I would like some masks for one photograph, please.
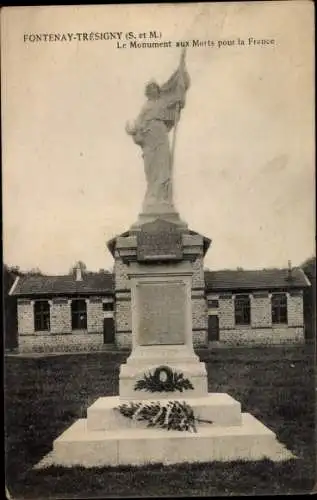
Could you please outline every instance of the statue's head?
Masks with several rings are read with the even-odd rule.
[[[157,99],[159,97],[160,93],[160,87],[155,80],[150,80],[146,85],[145,90],[145,94],[148,99],[153,100]]]

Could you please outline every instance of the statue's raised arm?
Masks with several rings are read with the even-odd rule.
[[[168,133],[175,125],[179,119],[180,111],[185,105],[186,92],[190,85],[190,81],[185,64],[185,50],[181,55],[179,66],[167,81],[161,86],[153,80],[146,84],[145,93],[147,100],[134,123],[126,125],[126,131],[142,149],[147,183],[147,190],[143,204],[143,211],[149,211],[155,207],[165,205],[173,210],[172,187],[172,164]]]

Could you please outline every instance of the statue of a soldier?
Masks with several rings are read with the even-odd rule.
[[[178,69],[172,75],[167,82],[160,86],[154,81],[147,83],[145,90],[147,101],[144,105],[138,117],[132,125],[128,123],[126,127],[127,133],[132,136],[134,142],[142,147],[147,188],[143,204],[143,211],[146,212],[152,206],[162,205],[173,206],[172,173],[172,152],[169,142],[169,133],[179,120],[180,113],[185,104],[186,92],[190,83],[190,79],[185,67],[185,51],[183,51]]]

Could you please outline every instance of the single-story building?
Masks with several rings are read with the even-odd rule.
[[[310,284],[302,269],[298,268],[292,269],[283,269],[220,271],[205,271],[206,294],[208,310],[208,339],[237,345],[242,344],[267,344],[300,343],[304,341],[303,289],[307,288]]]
[[[99,350],[105,346],[114,344],[114,314],[113,275],[109,273],[82,273],[80,269],[76,269],[76,275],[52,276],[22,276],[17,278],[10,291],[10,295],[17,297],[17,309],[19,348],[19,352],[37,352]]]
[[[101,350],[110,347],[131,348],[131,302],[128,288],[122,288],[122,277],[124,273],[121,262],[120,270],[115,266],[114,275],[108,272],[92,273],[84,273],[78,268],[75,275],[57,276],[21,276],[16,279],[9,294],[17,299],[19,352],[68,351]],[[235,345],[292,344],[304,342],[303,290],[311,285],[302,269],[298,268],[258,270],[244,270],[200,271],[197,265],[197,275],[201,274],[201,284],[194,276],[192,292],[193,332],[194,346],[199,347],[207,347],[215,343],[223,343]],[[121,285],[118,287],[120,273]]]

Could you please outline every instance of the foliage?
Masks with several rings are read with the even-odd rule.
[[[39,267],[35,267],[25,271],[21,270],[19,266],[9,266],[5,264],[3,264],[3,272],[4,284],[9,283],[9,287],[10,289],[12,285],[15,280],[16,277],[29,276],[43,276],[43,274]],[[6,285],[4,288],[6,292]]]
[[[312,285],[304,290],[304,310],[305,330],[305,334],[307,339],[311,339],[315,338],[317,333],[316,330],[316,257],[314,256],[309,258],[303,263],[301,267]]]
[[[18,347],[17,328],[17,302],[16,297],[10,296],[9,293],[17,277],[21,275],[20,269],[16,266],[9,266],[3,263],[3,291],[4,327],[4,344],[6,349],[12,349]]]
[[[184,378],[184,374],[174,371],[167,366],[161,366],[156,368],[153,374],[152,373],[144,374],[143,378],[137,381],[134,388],[136,390],[143,390],[149,392],[171,392],[178,391],[183,392],[183,390],[194,389],[192,383],[186,378]]]
[[[70,275],[74,274],[76,269],[80,268],[82,273],[86,273],[87,271],[87,267],[85,263],[82,261],[80,260],[76,262],[75,263],[70,269],[69,272]]]
[[[168,401],[167,404],[162,405],[159,401],[146,403],[142,402],[132,402],[120,405],[117,409],[125,416],[134,420],[147,422],[147,427],[159,427],[170,430],[197,432],[196,425],[197,420],[194,415],[193,409],[187,403],[178,401]]]
[[[6,297],[10,290],[18,274],[15,271],[16,268],[13,268],[4,264],[3,265],[3,288],[5,297]]]
[[[317,257],[313,256],[309,258],[302,264],[301,268],[304,270],[304,271],[306,275],[307,275],[309,279],[316,279],[316,258]]]
[[[43,276],[43,274],[39,268],[38,267],[34,267],[36,268],[33,268],[25,273],[26,275],[31,276]]]

